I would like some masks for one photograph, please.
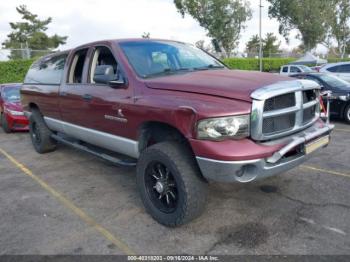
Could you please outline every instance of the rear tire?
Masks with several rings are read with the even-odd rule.
[[[4,114],[1,114],[1,121],[2,129],[3,129],[5,133],[11,133],[12,130],[10,129],[5,115],[4,117]]]
[[[143,203],[148,213],[158,222],[169,227],[175,227],[187,223],[201,215],[205,207],[207,194],[207,182],[202,178],[197,164],[193,155],[187,147],[176,142],[162,142],[149,147],[142,152],[137,165],[137,182]]]
[[[350,104],[348,104],[345,109],[344,114],[344,118],[348,125],[349,123],[350,125]]]
[[[51,138],[52,131],[48,128],[42,116],[39,111],[35,110],[36,111],[33,111],[29,119],[29,129],[32,142],[33,145],[36,151],[41,154],[54,151],[56,148],[57,142]]]

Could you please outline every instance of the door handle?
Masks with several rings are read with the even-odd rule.
[[[82,95],[82,98],[86,101],[91,101],[93,98],[93,96],[89,94],[86,94]]]

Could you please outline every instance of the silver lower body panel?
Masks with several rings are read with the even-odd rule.
[[[139,158],[138,142],[133,140],[103,132],[92,129],[79,126],[70,123],[47,117],[43,117],[47,125],[51,130],[63,133],[71,137],[88,143],[106,149],[126,155],[135,158]]]

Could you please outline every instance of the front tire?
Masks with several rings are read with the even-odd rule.
[[[207,194],[207,182],[202,178],[198,167],[193,155],[187,147],[175,142],[164,142],[151,146],[142,152],[137,165],[137,182],[143,203],[148,213],[158,222],[166,226],[173,227],[184,224],[198,217],[203,211],[205,207]]]
[[[51,131],[47,126],[40,112],[35,110],[36,111],[33,111],[29,119],[29,129],[32,142],[33,145],[36,151],[41,154],[53,151],[56,149],[56,145],[57,143],[51,137],[52,132]]]
[[[5,133],[11,133],[11,130],[8,124],[8,122],[6,116],[3,114],[1,114],[1,123],[2,129],[3,129]]]
[[[349,123],[350,125],[350,104],[348,104],[345,109],[344,114],[344,118],[348,125]]]

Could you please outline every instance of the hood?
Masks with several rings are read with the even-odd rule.
[[[20,102],[20,101],[16,102],[6,102],[4,103],[4,107],[10,110],[16,111],[23,112],[23,108]]]
[[[251,98],[250,96],[253,91],[267,85],[274,84],[281,81],[293,81],[293,79],[288,77],[266,73],[248,71],[244,71],[223,69],[224,70],[210,70],[189,72],[145,80],[145,83],[149,88],[156,89],[170,90],[210,95],[242,100],[250,102]]]

